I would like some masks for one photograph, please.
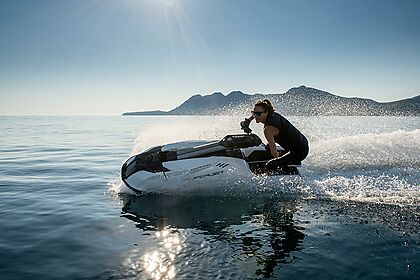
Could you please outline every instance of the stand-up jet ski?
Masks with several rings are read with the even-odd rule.
[[[243,180],[257,176],[267,176],[300,175],[296,165],[278,166],[268,168],[265,164],[273,158],[267,146],[263,144],[260,138],[252,132],[248,126],[241,123],[242,129],[247,133],[226,136],[220,141],[189,141],[179,142],[153,147],[137,155],[130,157],[123,165],[121,169],[121,178],[127,187],[137,192],[152,192],[161,185],[169,182],[168,186],[180,182],[201,185],[205,183],[220,183],[228,185],[239,178]],[[279,153],[284,153],[284,149],[277,145]]]

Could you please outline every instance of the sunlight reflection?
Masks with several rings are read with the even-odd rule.
[[[174,279],[176,275],[176,268],[174,263],[177,255],[181,252],[182,248],[182,242],[179,233],[173,232],[168,231],[170,230],[164,230],[154,233],[158,241],[158,248],[151,252],[145,253],[141,259],[142,267],[147,274],[153,279]]]

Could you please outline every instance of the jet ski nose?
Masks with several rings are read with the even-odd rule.
[[[125,180],[127,178],[126,173],[127,168],[127,164],[126,162],[122,165],[121,170],[121,176],[122,180]]]
[[[152,162],[154,158],[154,156],[152,155],[147,155],[146,157],[145,155],[144,162],[147,163]]]

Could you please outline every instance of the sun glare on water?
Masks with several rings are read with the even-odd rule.
[[[164,229],[155,233],[156,241],[157,241],[156,246],[145,252],[141,250],[136,249],[131,252],[130,253],[124,263],[126,267],[133,271],[138,272],[144,271],[149,275],[150,279],[165,280],[175,279],[177,271],[175,264],[176,259],[184,246],[185,238],[175,231],[171,231],[167,229]]]

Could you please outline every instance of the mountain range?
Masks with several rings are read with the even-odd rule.
[[[391,102],[377,102],[371,99],[359,98],[348,98],[339,96],[317,89],[304,86],[289,89],[286,93],[280,94],[246,94],[240,91],[234,91],[225,96],[221,92],[216,92],[210,95],[194,95],[179,106],[169,111],[157,111],[127,112],[122,115],[126,116],[133,115],[230,115],[245,114],[251,110],[256,101],[267,98],[270,100],[276,110],[284,115],[303,115],[308,116],[315,115],[372,116],[388,115],[399,116],[420,116],[420,95],[415,97]]]

